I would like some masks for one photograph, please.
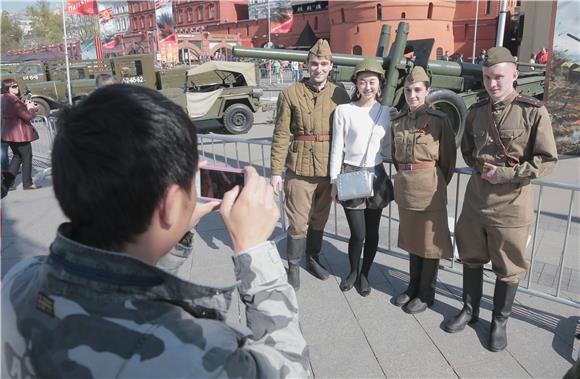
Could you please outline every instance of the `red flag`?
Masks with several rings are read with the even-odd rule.
[[[282,23],[274,22],[274,20],[271,24],[271,33],[289,33],[292,27],[293,23],[293,15],[289,15],[289,19]]]
[[[67,13],[71,14],[88,15],[97,15],[98,13],[97,4],[96,0],[67,0],[66,9]]]

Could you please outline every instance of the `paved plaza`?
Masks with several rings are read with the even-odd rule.
[[[337,285],[348,270],[346,242],[328,235],[323,246],[324,262],[333,274],[328,281],[320,282],[302,269],[301,275],[302,287],[298,293],[301,329],[310,347],[312,377],[321,378],[440,377],[460,377],[561,378],[577,358],[580,341],[575,337],[579,332],[580,314],[578,308],[519,292],[508,327],[509,345],[504,352],[492,353],[485,349],[490,323],[493,287],[485,283],[480,322],[461,333],[450,335],[441,330],[441,323],[461,307],[461,275],[440,269],[435,306],[421,314],[409,315],[391,304],[392,297],[405,289],[408,278],[408,262],[404,252],[380,250],[370,274],[372,292],[368,298],[360,297],[355,290],[342,294]],[[34,191],[23,191],[20,187],[2,201],[2,276],[17,262],[25,257],[46,254],[59,224],[65,220],[54,197],[49,176],[41,180],[44,188]],[[193,281],[217,285],[231,283],[234,279],[229,239],[217,212],[203,221],[197,228],[194,253],[182,268],[180,275]],[[229,322],[244,322],[244,306],[238,299],[231,304]],[[345,222],[341,222],[342,210],[337,210],[338,231],[343,237],[348,235]],[[387,246],[387,219],[383,218],[380,245]],[[279,247],[281,254],[286,255],[282,229],[278,228],[274,233],[280,240]],[[570,299],[575,299],[580,292],[577,288],[567,288]],[[327,231],[334,233],[333,213]],[[569,254],[578,260],[578,249]],[[392,230],[392,238],[396,238],[396,232]]]

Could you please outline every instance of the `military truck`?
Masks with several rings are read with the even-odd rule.
[[[251,129],[254,119],[254,113],[260,109],[260,98],[264,91],[257,87],[259,74],[257,65],[253,63],[212,61],[190,69],[186,72],[186,88],[182,89],[175,88],[167,90],[161,90],[162,93],[185,109],[199,130],[209,130],[223,127],[228,132],[232,134],[239,134],[246,133]]]
[[[334,71],[331,77],[336,81],[350,81],[354,67],[359,62],[368,58],[375,58],[385,68],[385,85],[383,89],[383,104],[397,107],[400,111],[406,107],[403,91],[404,80],[406,76],[415,65],[423,66],[431,77],[432,89],[426,100],[448,115],[455,130],[456,142],[460,143],[464,128],[468,107],[487,96],[483,83],[482,68],[480,64],[448,62],[450,61],[429,60],[435,39],[407,40],[409,24],[401,21],[398,26],[395,39],[389,51],[390,33],[391,29],[389,25],[383,25],[375,57],[333,54]],[[233,47],[233,56],[252,58],[285,60],[306,62],[308,52],[304,51],[277,49],[245,48]],[[526,95],[542,98],[544,91],[544,71],[539,70],[530,72],[521,73],[515,84],[517,91]]]

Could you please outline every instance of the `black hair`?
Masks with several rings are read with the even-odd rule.
[[[176,184],[189,194],[198,163],[197,140],[193,123],[181,108],[156,91],[144,87],[122,84],[114,84],[97,90],[75,106],[63,108],[58,116],[57,131],[52,150],[52,169],[54,192],[64,213],[71,220],[72,238],[87,245],[112,250],[120,250],[125,243],[134,241],[135,237],[147,230],[154,212],[170,185]]]
[[[7,78],[9,79],[3,79],[1,83],[1,94],[4,94],[9,92],[9,89],[12,85],[17,84],[18,84],[16,80],[12,78]]]

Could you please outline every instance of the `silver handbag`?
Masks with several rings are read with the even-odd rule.
[[[338,200],[342,201],[363,198],[368,198],[374,195],[373,185],[375,178],[374,172],[371,172],[366,169],[362,169],[361,171],[356,171],[344,173],[338,175],[336,181],[338,196]]]
[[[373,132],[382,112],[382,105],[380,111],[371,130],[365,153],[361,162],[361,169],[358,171],[354,171],[346,173],[339,173],[336,180],[338,199],[341,201],[364,198],[369,198],[374,196],[373,184],[376,177],[374,173],[374,169],[370,170],[364,167]]]

